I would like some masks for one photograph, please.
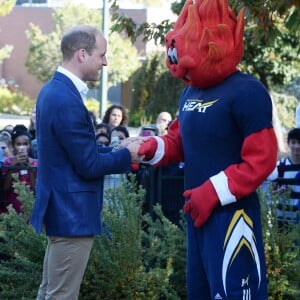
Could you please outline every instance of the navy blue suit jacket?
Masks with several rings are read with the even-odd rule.
[[[38,97],[36,114],[37,122],[38,157],[39,163],[37,177],[36,198],[31,219],[31,223],[39,234],[45,224],[46,234],[50,236],[89,236],[101,234],[101,214],[103,194],[103,176],[107,174],[128,172],[130,168],[131,158],[129,150],[125,148],[116,152],[100,153],[95,139],[95,135],[89,114],[83,103],[81,96],[72,81],[62,73],[56,72],[53,77],[42,89]]]

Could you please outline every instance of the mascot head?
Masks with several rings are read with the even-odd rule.
[[[225,0],[187,0],[174,26],[174,29],[168,32],[166,36],[167,58],[166,64],[173,76],[181,79],[188,85],[203,88],[207,88],[216,85],[222,81],[237,70],[237,66],[242,58],[244,50],[243,40],[244,28],[244,9],[240,12],[237,19]]]

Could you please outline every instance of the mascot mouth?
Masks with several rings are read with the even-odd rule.
[[[189,82],[190,81],[190,77],[188,73],[186,75],[185,73],[184,79]]]

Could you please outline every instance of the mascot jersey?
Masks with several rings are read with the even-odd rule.
[[[179,116],[180,132],[184,154],[185,168],[185,189],[195,188],[203,183],[212,176],[225,169],[232,164],[236,164],[241,162],[241,152],[244,140],[246,138],[252,134],[265,128],[272,128],[271,120],[272,112],[272,106],[270,98],[267,92],[260,82],[249,75],[236,72],[220,84],[216,86],[206,89],[202,89],[194,87],[187,87],[184,91],[180,99]]]

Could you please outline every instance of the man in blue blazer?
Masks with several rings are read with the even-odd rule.
[[[61,41],[61,49],[63,61],[50,81],[42,88],[38,97],[36,106],[38,153],[39,163],[37,179],[36,198],[31,219],[31,223],[39,234],[44,226],[48,239],[48,243],[44,260],[43,278],[39,290],[37,299],[77,299],[81,283],[88,260],[93,242],[94,236],[101,234],[101,222],[100,215],[102,207],[103,191],[103,176],[107,174],[126,172],[130,171],[131,162],[138,162],[137,151],[137,144],[124,143],[124,149],[102,153],[96,142],[94,129],[88,112],[83,101],[88,90],[86,81],[97,81],[102,67],[107,65],[106,53],[107,43],[102,33],[95,28],[83,24],[72,28],[64,35]]]

